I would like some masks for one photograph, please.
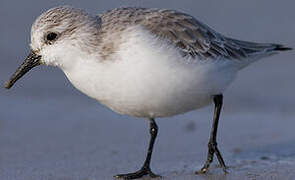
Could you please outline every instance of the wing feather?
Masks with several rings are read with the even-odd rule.
[[[105,31],[112,29],[122,29],[122,26],[126,28],[132,25],[141,25],[155,35],[168,41],[175,45],[183,56],[197,57],[203,59],[223,57],[225,59],[241,59],[256,55],[265,53],[266,54],[272,53],[278,45],[274,44],[261,43],[257,43],[242,41],[226,37],[216,32],[209,27],[188,14],[182,13],[174,10],[160,9],[136,8],[117,8],[100,15]]]

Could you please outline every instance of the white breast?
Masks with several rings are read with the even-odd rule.
[[[139,27],[135,27],[128,30],[123,36],[124,40],[116,54],[112,55],[113,59],[101,61],[93,57],[86,60],[80,59],[73,68],[64,71],[67,76],[74,86],[89,96],[94,98],[115,111],[119,113],[140,117],[165,117],[187,112],[207,105],[211,102],[213,95],[222,93],[234,78],[236,74],[237,70],[231,63],[231,61],[223,60],[203,60],[193,59],[189,57],[182,57],[179,53],[177,49],[166,42],[155,37]]]

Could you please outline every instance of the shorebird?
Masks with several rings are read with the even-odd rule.
[[[14,83],[33,67],[40,65],[50,65],[60,67],[71,83],[78,89],[118,113],[148,119],[150,123],[150,140],[146,159],[141,169],[133,173],[115,175],[116,178],[133,179],[148,175],[152,177],[160,177],[153,173],[150,164],[154,143],[159,129],[154,118],[167,117],[192,111],[208,105],[213,102],[215,106],[213,123],[208,146],[207,160],[202,169],[197,173],[206,173],[212,161],[215,154],[223,171],[226,172],[226,166],[217,145],[217,128],[223,100],[223,93],[236,76],[239,70],[260,59],[291,48],[279,44],[247,42],[227,37],[218,33],[192,16],[175,10],[140,8],[119,8],[111,10],[96,16],[79,9],[65,6],[50,9],[37,18],[32,26],[31,35],[30,54],[5,85],[6,89],[12,87]]]

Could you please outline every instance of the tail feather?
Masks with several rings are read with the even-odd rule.
[[[242,61],[240,61],[239,65],[240,67],[238,68],[242,69],[252,63],[256,61],[265,57],[270,56],[279,52],[282,51],[292,50],[292,48],[280,44],[264,43],[257,43],[245,41],[238,40],[230,38],[226,38],[226,40],[231,42],[231,43],[236,45],[244,54],[244,57]]]
[[[277,51],[284,51],[293,50],[293,48],[287,47],[283,45],[279,44],[274,44],[275,46],[276,47],[272,50]]]
[[[283,51],[292,50],[292,48],[280,44],[264,43],[257,43],[245,41],[243,41],[235,39],[228,38],[226,39],[234,43],[240,47],[248,56],[260,54],[265,54],[265,55],[274,53],[277,51]]]

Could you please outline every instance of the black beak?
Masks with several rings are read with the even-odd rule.
[[[36,54],[35,52],[31,51],[30,53],[23,63],[16,71],[11,77],[5,84],[5,88],[8,89],[12,87],[16,81],[22,77],[23,75],[36,66],[41,65],[41,56]]]

